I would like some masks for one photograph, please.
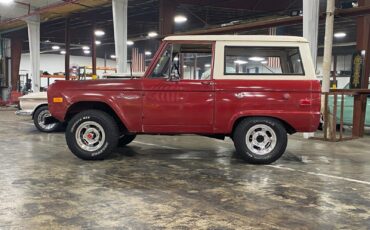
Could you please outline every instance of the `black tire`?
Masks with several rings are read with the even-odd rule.
[[[85,160],[101,160],[106,159],[117,146],[119,137],[119,130],[116,121],[108,114],[99,110],[89,110],[76,114],[69,122],[65,133],[67,144],[72,153],[79,158]],[[96,140],[93,138],[102,139],[94,144],[90,143],[90,146],[87,140],[94,141]],[[90,130],[90,133],[86,132]]]
[[[123,147],[127,145],[133,141],[136,137],[136,135],[134,134],[130,134],[132,135],[127,135],[121,136],[118,142],[118,147]]]
[[[287,133],[285,128],[279,120],[271,118],[263,117],[256,117],[252,118],[247,118],[240,122],[236,128],[234,132],[233,138],[236,151],[244,160],[250,163],[257,164],[269,164],[275,161],[281,157],[285,151],[287,144]],[[261,149],[258,144],[264,145]],[[248,144],[247,141],[247,134],[248,136]],[[272,141],[275,139],[277,141]],[[267,141],[265,144],[265,140]]]
[[[49,113],[48,106],[46,105],[40,107],[34,112],[33,117],[34,124],[37,129],[42,132],[49,133],[58,131],[62,126],[63,125],[59,122],[57,122],[47,125],[46,125],[43,123],[45,118],[51,116],[50,111]]]

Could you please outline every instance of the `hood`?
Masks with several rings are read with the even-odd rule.
[[[46,99],[47,97],[47,92],[36,92],[38,93],[34,92],[36,93],[30,93],[19,98],[26,99]]]

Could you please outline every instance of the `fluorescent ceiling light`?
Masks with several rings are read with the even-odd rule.
[[[181,23],[184,23],[188,20],[187,17],[186,17],[182,15],[177,15],[176,17],[175,15],[174,22],[179,24]]]
[[[346,33],[342,32],[338,32],[334,34],[334,37],[339,38],[341,38],[346,37]]]
[[[128,40],[127,43],[127,45],[132,46],[130,45],[134,45],[134,42],[130,40]]]
[[[66,53],[67,52],[63,50],[59,53],[65,55]]]
[[[84,50],[83,52],[86,54],[90,54],[92,52],[89,50]]]
[[[207,68],[211,67],[211,64],[206,64],[203,66]]]
[[[61,47],[56,45],[51,47],[53,48],[51,49],[55,50],[59,50],[60,48]]]
[[[251,57],[247,60],[260,62],[265,60],[265,58],[261,57]]]
[[[116,57],[117,56],[113,54],[109,57],[111,57],[111,59],[115,59]]]
[[[150,33],[149,31],[148,36],[152,38],[154,37],[157,37],[158,35],[158,33],[153,31],[151,32]]]
[[[234,63],[237,64],[241,65],[246,64],[249,62],[242,60],[235,60]]]
[[[90,50],[90,47],[86,46],[83,46],[82,49],[85,50]]]
[[[180,58],[176,57],[175,56],[174,61],[178,61],[179,59]]]
[[[3,4],[8,5],[14,2],[14,0],[0,0],[0,4]]]
[[[148,51],[145,51],[145,55],[148,56],[152,55],[152,52]]]
[[[261,64],[267,64],[269,62],[267,61],[261,61]]]
[[[96,45],[101,45],[102,42],[97,40],[95,42]]]
[[[104,36],[105,34],[105,32],[101,30],[96,30],[95,33],[96,36]]]

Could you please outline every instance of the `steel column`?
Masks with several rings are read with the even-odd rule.
[[[128,13],[127,15],[128,7],[128,0],[112,0],[113,19],[114,27],[115,49],[115,53],[117,66],[117,70],[119,73],[123,73],[127,72],[127,29]]]
[[[29,45],[30,49],[30,55],[31,65],[30,67],[32,76],[32,88],[33,92],[40,92],[41,83],[40,72],[40,16],[38,15],[34,15],[24,20],[27,22],[28,28]]]

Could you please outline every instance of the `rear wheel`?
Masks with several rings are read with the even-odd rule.
[[[102,160],[108,157],[118,144],[119,134],[119,130],[116,121],[108,114],[99,110],[88,110],[75,115],[68,124],[66,132],[66,140],[69,148],[73,154],[82,159],[87,160]]]
[[[242,121],[236,128],[234,132],[234,143],[237,153],[246,161],[250,163],[259,164],[268,164],[273,162],[280,158],[285,151],[287,144],[287,133],[282,123],[276,119],[270,118],[259,117],[257,118],[248,118]]]
[[[45,119],[52,116],[49,111],[47,105],[45,105],[40,107],[34,112],[33,119],[35,126],[39,131],[49,133],[58,131],[62,126],[63,125],[59,122],[57,122],[49,124],[45,124]]]

